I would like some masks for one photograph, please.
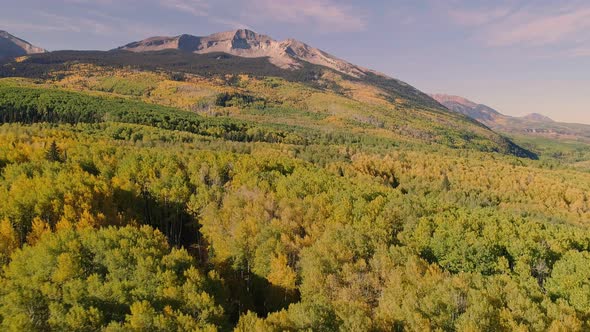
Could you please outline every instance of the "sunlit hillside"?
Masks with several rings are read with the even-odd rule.
[[[590,327],[590,145],[521,135],[509,138],[465,116],[450,111],[426,95],[403,82],[375,74],[355,78],[326,67],[304,63],[298,71],[278,68],[264,59],[167,51],[151,53],[66,51],[26,56],[0,64],[0,264],[0,328],[7,331],[587,331]]]

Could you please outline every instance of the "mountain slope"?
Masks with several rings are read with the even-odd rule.
[[[449,109],[467,116],[485,124],[492,122],[504,115],[485,105],[477,104],[462,97],[437,94],[431,96],[436,100]]]
[[[523,119],[535,122],[543,122],[550,123],[555,122],[555,121],[548,117],[544,115],[537,113],[532,113],[522,117],[522,119]]]
[[[564,123],[556,122],[548,117],[538,113],[534,113],[521,117],[514,117],[505,115],[485,105],[479,104],[461,97],[441,94],[433,94],[432,97],[450,110],[459,113],[466,115],[478,121],[495,130],[506,133],[525,134],[568,139],[576,139],[590,142],[590,125]]]
[[[16,57],[31,54],[42,53],[47,52],[43,49],[35,46],[31,44],[26,41],[16,37],[5,31],[0,31],[0,59],[7,58]]]
[[[476,121],[448,110],[426,94],[403,82],[353,65],[326,54],[319,50],[295,41],[277,42],[268,37],[246,30],[240,30],[230,33],[220,33],[205,37],[182,35],[178,37],[158,37],[130,44],[120,49],[107,52],[91,51],[67,51],[38,54],[0,66],[0,77],[22,77],[45,80],[43,85],[91,92],[98,91],[183,109],[267,124],[298,127],[295,131],[318,131],[341,137],[359,134],[367,139],[428,144],[440,144],[455,148],[500,152],[535,158],[534,155]],[[285,67],[279,65],[290,62],[295,65]]]

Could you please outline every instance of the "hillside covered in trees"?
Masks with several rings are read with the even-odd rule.
[[[122,52],[65,52],[34,55],[1,65],[0,94],[0,224],[0,329],[8,331],[582,331],[590,329],[590,146],[525,137],[506,138],[477,123],[429,101],[409,97],[408,92],[380,78],[356,79],[311,65],[291,74],[269,66],[261,60],[168,52],[137,54]]]

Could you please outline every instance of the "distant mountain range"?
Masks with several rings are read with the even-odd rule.
[[[35,46],[24,40],[16,37],[5,31],[0,30],[0,59],[7,58],[11,58],[30,54],[43,53],[47,51],[39,47]]]
[[[542,114],[534,113],[521,117],[514,117],[505,115],[494,109],[488,106],[474,102],[462,97],[442,94],[433,94],[430,96],[450,110],[470,117],[497,131],[513,134],[529,134],[554,138],[565,139],[575,139],[590,142],[590,125],[565,123],[557,122]]]

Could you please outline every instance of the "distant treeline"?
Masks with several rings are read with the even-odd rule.
[[[62,123],[94,123],[108,121],[146,125],[163,129],[184,131],[209,136],[219,137],[239,141],[257,141],[280,142],[286,141],[289,133],[259,126],[254,127],[245,122],[226,118],[206,118],[196,114],[167,107],[119,98],[110,98],[90,96],[79,93],[44,89],[13,87],[0,87],[0,123],[35,123],[39,122]],[[288,140],[294,143],[303,138],[291,135]]]
[[[0,86],[0,123],[24,123],[29,124],[42,122],[75,124],[82,123],[117,122],[143,125],[170,130],[176,130],[234,141],[280,143],[305,145],[310,144],[356,144],[386,146],[390,147],[396,144],[387,139],[333,132],[322,132],[313,129],[279,124],[266,124],[251,122],[224,117],[204,117],[197,114],[168,107],[126,99],[87,95],[82,93],[50,89],[7,86]],[[219,100],[233,100],[238,97],[222,95]]]
[[[145,70],[163,70],[167,71],[194,74],[206,77],[241,74],[246,74],[258,77],[280,77],[291,81],[310,82],[318,79],[326,68],[307,63],[302,63],[302,67],[298,70],[285,70],[271,64],[267,58],[248,58],[238,57],[223,53],[197,54],[173,50],[167,50],[156,52],[135,53],[126,51],[61,51],[32,55],[23,62],[10,62],[0,67],[0,77],[48,78],[52,72],[68,69],[72,63],[86,63],[101,66],[105,66],[117,68],[130,67]]]
[[[10,62],[0,67],[0,77],[48,78],[52,72],[67,70],[71,64],[82,63],[119,68],[130,67],[148,71],[161,70],[178,73],[185,73],[194,74],[206,77],[242,74],[246,74],[256,77],[280,77],[293,82],[303,82],[317,88],[325,88],[331,90],[338,91],[342,88],[331,83],[325,86],[319,80],[324,72],[333,70],[326,67],[316,65],[300,60],[301,67],[296,70],[288,70],[280,68],[270,63],[267,58],[244,58],[222,53],[197,54],[175,50],[136,53],[127,51],[114,50],[109,52],[99,51],[60,51],[31,55],[23,62]],[[367,71],[367,75],[361,78],[342,74],[350,81],[359,81],[374,85],[382,89],[390,100],[402,98],[413,104],[440,109],[445,109],[431,98],[413,87],[398,80]]]

